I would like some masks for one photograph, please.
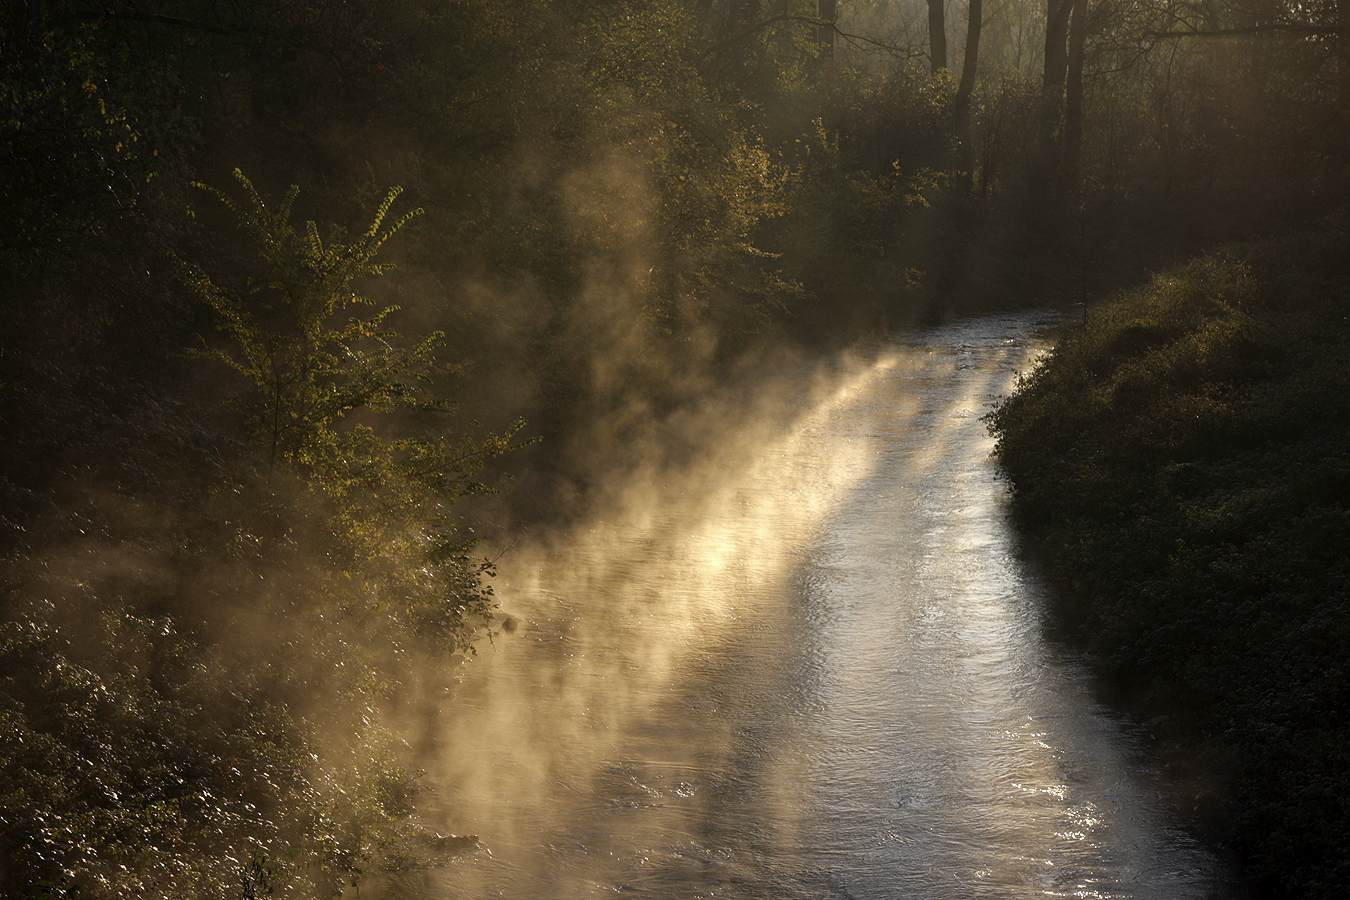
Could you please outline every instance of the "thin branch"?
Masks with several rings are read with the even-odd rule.
[[[1237,28],[1172,30],[1149,30],[1144,32],[1145,36],[1157,39],[1199,37],[1249,36],[1259,34],[1281,32],[1307,36],[1328,36],[1341,34],[1340,25],[1316,25],[1304,23],[1263,23],[1255,25]]]

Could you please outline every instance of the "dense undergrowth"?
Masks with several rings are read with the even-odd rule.
[[[256,254],[219,274],[179,259],[180,280],[215,314],[221,335],[180,350],[181,375],[213,383],[233,372],[225,406],[205,405],[163,384],[94,366],[43,365],[15,354],[5,359],[1,389],[11,465],[0,484],[5,492],[3,584],[0,595],[0,892],[14,896],[185,897],[335,896],[381,868],[434,864],[448,848],[474,845],[421,828],[410,816],[417,782],[405,744],[383,725],[401,693],[471,644],[492,622],[491,565],[471,557],[474,539],[452,510],[457,499],[488,490],[476,477],[487,460],[513,449],[512,435],[448,437],[434,422],[449,410],[435,395],[437,334],[405,343],[385,322],[393,307],[353,317],[354,281],[382,273],[374,255],[413,214],[385,221],[397,194],[390,193],[367,230],[344,242],[290,221],[295,193],[269,207],[241,174],[233,193],[215,192]],[[416,421],[383,421],[399,411]]]
[[[1350,241],[1341,229],[1280,240],[1228,248],[1156,277],[1150,285],[1096,310],[1081,329],[1072,329],[990,418],[1001,461],[1016,485],[1016,510],[1063,589],[1064,604],[1097,654],[1108,681],[1153,724],[1171,758],[1193,776],[1192,799],[1206,826],[1229,845],[1268,897],[1342,897],[1350,872],[1345,834],[1350,827],[1350,677],[1350,288]]]

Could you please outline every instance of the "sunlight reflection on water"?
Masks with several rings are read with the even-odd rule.
[[[645,484],[625,510],[504,561],[498,597],[525,624],[481,652],[444,706],[439,754],[430,765],[424,819],[443,833],[478,834],[484,850],[436,872],[394,879],[396,894],[432,898],[584,898],[627,891],[656,897],[817,898],[1126,897],[1176,900],[1232,896],[1217,865],[1169,821],[1148,778],[1131,766],[1132,732],[1095,706],[1082,667],[1041,636],[1041,587],[1017,556],[981,416],[1041,349],[1046,319],[1025,315],[986,318],[913,335],[815,382],[801,400],[805,413],[781,430],[748,416],[700,467]]]

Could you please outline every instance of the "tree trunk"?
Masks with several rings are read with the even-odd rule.
[[[821,44],[824,58],[828,60],[833,57],[835,38],[835,31],[833,25],[837,16],[837,0],[818,0],[818,21],[831,23],[829,27],[823,26],[817,27],[817,41]]]
[[[931,72],[935,75],[942,70],[948,68],[945,28],[945,12],[943,0],[927,0],[929,28],[929,43],[931,67]]]
[[[968,195],[972,186],[974,159],[971,131],[971,102],[976,81],[982,23],[982,0],[969,0],[969,7],[966,43],[960,82],[953,104],[953,128],[956,141],[956,176],[958,188]]]
[[[1081,157],[1083,118],[1083,74],[1087,28],[1088,0],[1072,0],[1072,12],[1068,42],[1064,127],[1063,165],[1067,184],[1075,188],[1078,182]]]
[[[1073,0],[1048,0],[1041,116],[1041,157],[1048,170],[1052,172],[1058,168],[1058,135],[1061,119],[1068,60],[1067,36]]]

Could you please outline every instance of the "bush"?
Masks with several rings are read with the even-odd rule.
[[[0,894],[19,896],[260,898],[274,893],[334,896],[375,869],[425,861],[441,839],[421,832],[408,818],[417,782],[379,714],[397,687],[410,683],[415,663],[466,650],[492,616],[491,565],[471,558],[472,538],[451,511],[457,498],[489,489],[476,478],[485,460],[510,449],[510,437],[450,437],[440,425],[448,405],[435,401],[435,334],[406,346],[383,323],[395,310],[339,321],[354,302],[353,280],[381,272],[373,255],[403,222],[383,227],[392,192],[360,238],[320,240],[316,226],[292,227],[288,200],[270,210],[241,175],[246,202],[233,208],[259,262],[225,285],[185,262],[179,271],[222,324],[223,339],[194,355],[234,369],[234,417],[123,379],[104,384],[95,368],[76,378],[56,367],[6,362],[6,414],[17,414],[9,433],[45,477],[2,482],[22,502],[6,525],[0,645]]]
[[[1221,828],[1259,884],[1277,896],[1336,897],[1350,872],[1350,854],[1339,837],[1350,825],[1350,770],[1343,763],[1350,736],[1350,682],[1343,662],[1350,647],[1350,370],[1350,286],[1344,278],[1345,236],[1330,233],[1239,247],[1195,261],[1098,310],[1082,329],[1066,336],[990,417],[1001,461],[1016,485],[1016,509],[1079,613],[1087,637],[1114,683],[1148,717],[1169,713],[1171,735],[1202,754],[1209,771],[1223,782],[1232,819]]]

